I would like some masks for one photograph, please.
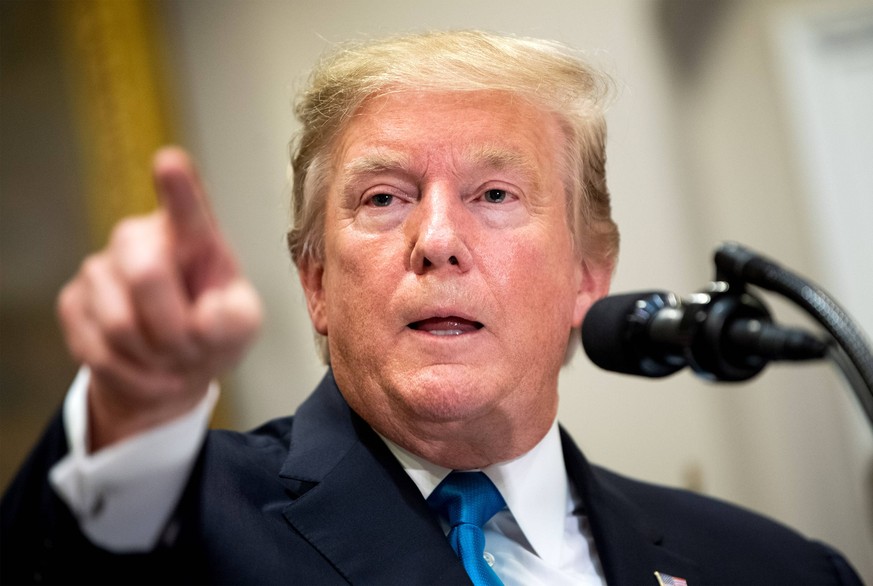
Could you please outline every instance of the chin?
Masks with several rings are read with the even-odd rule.
[[[453,421],[474,419],[493,409],[499,402],[503,395],[498,384],[488,382],[480,369],[472,369],[455,365],[440,365],[421,369],[402,378],[398,385],[393,385],[395,398],[403,403],[405,409],[420,418],[432,421]]]

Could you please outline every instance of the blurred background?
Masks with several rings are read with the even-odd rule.
[[[713,279],[712,251],[723,240],[738,240],[825,287],[869,334],[873,331],[873,261],[873,3],[866,1],[769,0],[539,0],[535,2],[383,0],[344,2],[337,0],[111,0],[1,1],[0,6],[0,223],[0,486],[5,487],[59,404],[77,368],[66,355],[54,315],[54,297],[87,253],[101,246],[117,218],[154,208],[148,164],[154,148],[171,141],[187,147],[199,162],[220,223],[266,303],[267,319],[260,340],[241,366],[227,376],[215,424],[243,429],[294,410],[325,371],[316,358],[302,294],[283,243],[289,221],[287,151],[295,126],[290,104],[317,57],[338,41],[430,28],[479,28],[561,40],[583,50],[618,82],[617,98],[609,113],[608,172],[623,243],[613,290],[666,289],[686,294]],[[561,382],[561,420],[593,461],[630,475],[730,500],[783,521],[844,551],[869,583],[873,576],[873,432],[848,386],[830,364],[772,365],[752,381],[739,385],[709,384],[687,372],[654,382],[598,371],[580,351]],[[764,294],[778,323],[816,327],[798,309],[771,294]]]

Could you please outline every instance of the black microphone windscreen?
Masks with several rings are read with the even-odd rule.
[[[627,319],[635,313],[638,302],[659,293],[651,291],[624,294],[605,297],[597,301],[590,307],[582,324],[581,333],[583,348],[594,364],[606,370],[633,375],[652,376],[642,369],[639,356],[630,336],[631,328]]]

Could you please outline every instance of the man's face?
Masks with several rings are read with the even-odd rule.
[[[588,307],[608,286],[608,271],[589,271],[575,254],[568,225],[561,159],[563,136],[556,119],[521,100],[499,92],[444,93],[406,91],[371,99],[359,110],[335,146],[335,168],[326,203],[324,264],[308,263],[300,268],[314,326],[328,338],[334,376],[350,404],[379,431],[402,445],[404,434],[427,435],[427,429],[447,429],[476,423],[552,421],[557,408],[557,380],[571,328],[579,325]]]

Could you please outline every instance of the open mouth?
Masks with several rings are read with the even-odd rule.
[[[426,332],[433,335],[444,336],[454,336],[476,331],[484,327],[482,323],[465,319],[455,316],[447,317],[434,317],[410,323],[408,327],[415,330]]]

